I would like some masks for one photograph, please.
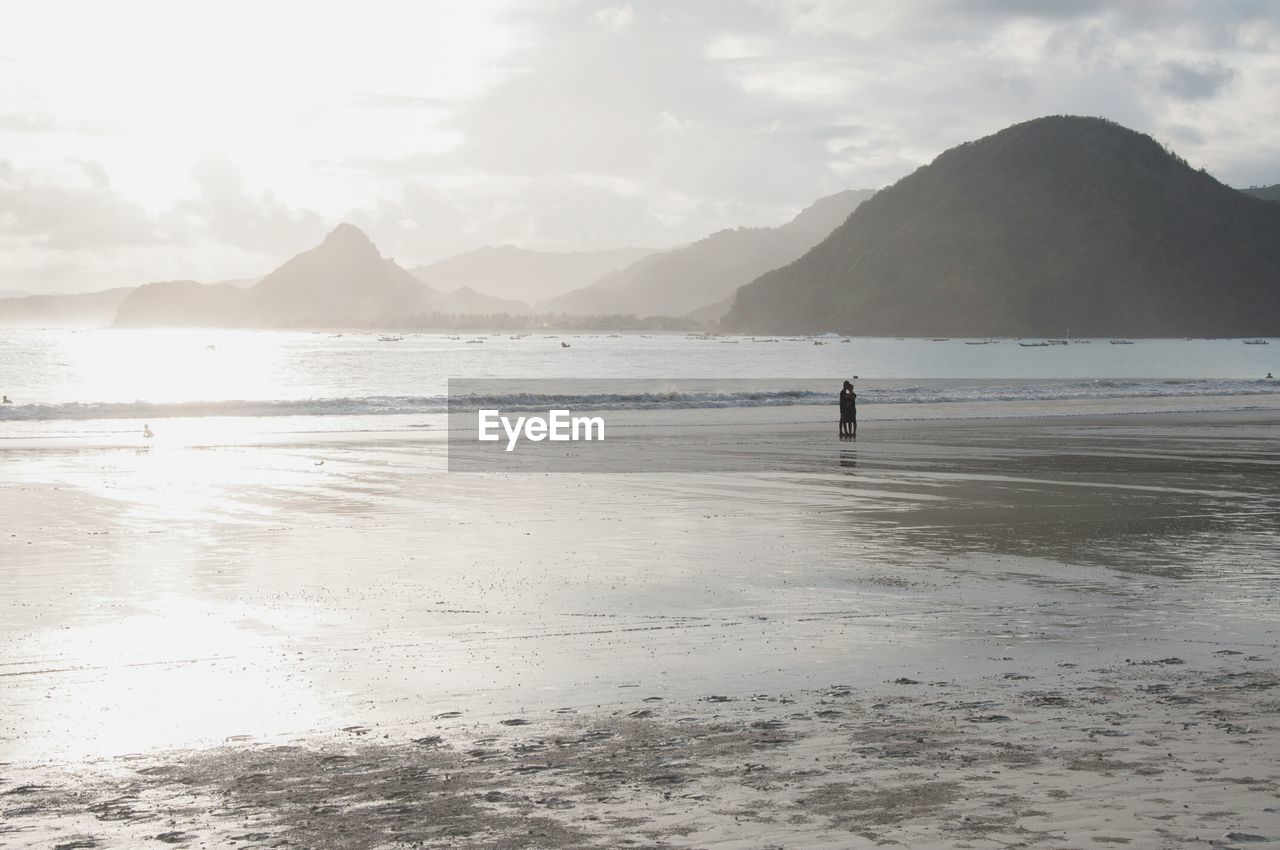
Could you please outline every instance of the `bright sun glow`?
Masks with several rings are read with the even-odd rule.
[[[79,334],[71,351],[76,359],[72,373],[81,376],[77,382],[66,387],[67,401],[128,402],[139,400],[160,404],[228,399],[247,400],[279,398],[280,350],[267,335],[249,332],[192,330],[152,330],[137,332]]]
[[[49,677],[50,694],[57,697],[57,711],[31,715],[32,723],[58,723],[56,734],[34,728],[22,737],[21,756],[35,758],[100,756],[190,744],[197,741],[218,742],[230,736],[271,734],[308,728],[331,717],[323,700],[291,676],[282,652],[283,640],[259,622],[269,612],[202,605],[182,596],[157,597],[152,612],[101,623],[86,623],[40,634],[39,644],[13,646],[13,657],[41,659],[40,665],[60,671]]]
[[[498,7],[490,2],[409,5],[378,2],[363,4],[358,11],[324,4],[232,2],[209,7],[148,1],[118,4],[54,2],[13,9],[0,38],[5,81],[0,86],[0,111],[75,117],[72,129],[101,134],[95,152],[122,193],[159,208],[171,202],[173,186],[188,184],[192,164],[213,153],[233,159],[255,186],[267,182],[277,191],[313,185],[315,162],[341,159],[355,148],[374,158],[453,147],[460,139],[433,105],[474,95],[492,80],[492,66],[514,43],[514,36],[499,20]],[[40,135],[6,154],[51,160],[83,157],[82,143],[73,137]]]

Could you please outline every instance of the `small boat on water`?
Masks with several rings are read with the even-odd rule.
[[[944,341],[948,341],[951,339],[949,338],[931,338],[930,342],[931,341],[938,342]]]
[[[562,341],[561,340],[560,345],[560,346],[565,349],[569,348],[571,347],[570,343]]]
[[[467,344],[481,344],[485,342],[485,340],[481,338],[476,338],[472,339],[465,340]]]
[[[1130,345],[1134,344],[1132,340],[1118,339],[1112,339],[1109,344],[1116,345]]]
[[[813,345],[817,346],[821,346],[826,345],[826,342],[821,340],[814,340]]]
[[[403,340],[403,336],[397,335],[381,335],[378,337],[379,341],[388,342],[397,342]]]
[[[1018,342],[1019,346],[1024,347],[1050,347],[1052,343],[1045,341],[1039,342]]]
[[[1269,344],[1269,341],[1265,339],[1254,339],[1250,340],[1243,340],[1244,344],[1249,345],[1265,345]]]

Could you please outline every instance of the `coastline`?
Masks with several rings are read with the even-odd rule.
[[[889,839],[913,846],[1169,844],[1196,839],[1232,846],[1231,832],[1278,841],[1275,698],[1280,644],[1279,422],[1263,411],[867,423],[857,443],[745,423],[725,437],[730,444],[765,442],[795,456],[793,471],[761,474],[482,476],[444,474],[437,441],[352,434],[339,440],[151,452],[111,449],[90,465],[80,451],[4,450],[0,506],[18,522],[0,546],[10,573],[4,587],[5,681],[11,701],[0,717],[7,839],[25,847],[85,839],[110,847],[170,833],[174,844],[299,841],[383,844],[430,817],[443,826],[416,836],[426,846],[451,846],[462,828],[473,846],[591,846],[623,833],[641,846],[871,845]],[[274,804],[285,783],[319,813]]]

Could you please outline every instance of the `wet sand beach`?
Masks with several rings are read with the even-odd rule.
[[[1280,846],[1280,421],[1270,414],[1234,412],[862,424],[857,443],[836,442],[832,427],[748,424],[724,438],[735,449],[785,454],[781,472],[649,475],[463,475],[444,472],[440,441],[385,435],[214,447],[9,448],[0,453],[0,511],[9,520],[1,544],[0,842],[15,847],[249,846],[348,847],[909,847]]]

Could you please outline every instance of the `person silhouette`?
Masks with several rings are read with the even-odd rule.
[[[0,403],[7,404],[11,404],[12,402],[10,398],[6,395],[3,395],[3,399]]]
[[[839,439],[856,439],[856,394],[850,381],[845,380],[839,398],[840,414]]]

